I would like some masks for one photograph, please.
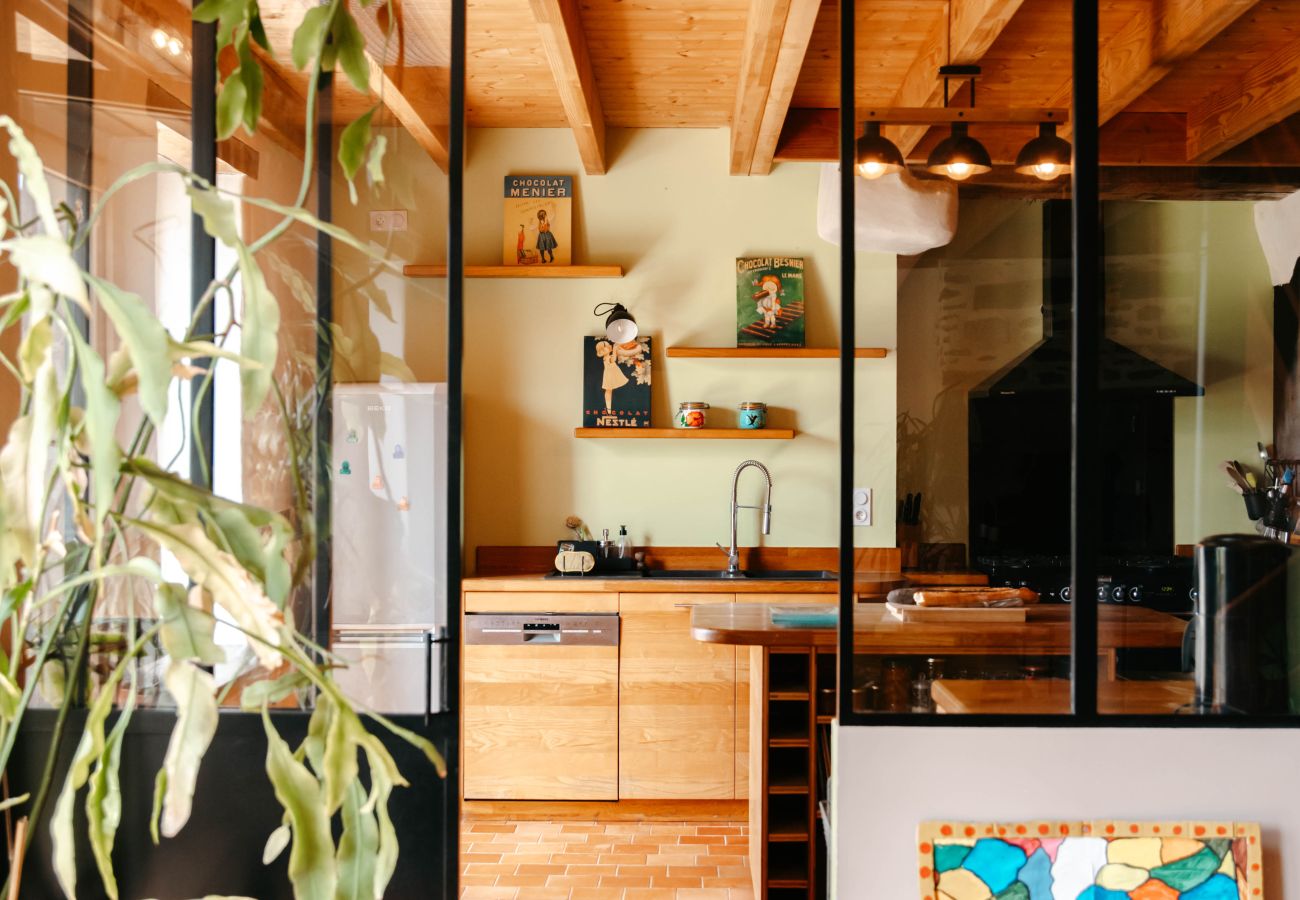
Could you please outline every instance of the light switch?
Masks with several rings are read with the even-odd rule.
[[[867,527],[872,525],[873,519],[873,493],[871,488],[854,488],[852,496],[852,517],[854,527]]]

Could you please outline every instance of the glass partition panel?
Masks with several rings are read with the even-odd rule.
[[[1072,26],[1068,4],[1026,4],[1008,21],[951,20],[943,4],[908,11],[905,29],[874,8],[860,8],[857,29],[856,317],[860,341],[889,348],[885,358],[861,360],[856,368],[854,522],[858,555],[850,709],[853,713],[984,714],[1068,713],[1070,709],[1070,324],[1072,311],[1070,163]]]
[[[1300,10],[1285,4],[1261,6],[1235,16],[1169,13],[1157,30],[1180,47],[1186,62],[1160,69],[1154,82],[1137,96],[1110,96],[1124,86],[1102,84],[1104,334],[1100,364],[1101,409],[1114,428],[1102,488],[1104,507],[1123,513],[1099,572],[1098,599],[1116,627],[1101,626],[1100,641],[1111,665],[1099,671],[1099,710],[1105,714],[1289,715],[1300,703],[1293,539],[1297,518],[1294,498],[1300,443],[1296,439],[1297,268],[1295,192],[1300,188],[1300,152],[1291,105],[1271,73],[1294,42]],[[1102,44],[1101,68],[1119,67],[1124,50]]]

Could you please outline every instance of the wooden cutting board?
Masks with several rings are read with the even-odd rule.
[[[892,616],[899,621],[923,623],[968,623],[972,624],[993,623],[1023,623],[1027,621],[1027,607],[923,607],[912,604],[899,604],[892,602],[886,602],[886,606]]]

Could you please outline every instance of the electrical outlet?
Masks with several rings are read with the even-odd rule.
[[[408,221],[406,210],[381,210],[377,211],[371,210],[370,215],[370,232],[401,232],[407,230]]]
[[[873,492],[871,488],[854,488],[852,496],[852,515],[854,527],[867,527],[872,525],[873,519]]]

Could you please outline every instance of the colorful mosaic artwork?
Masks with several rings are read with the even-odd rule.
[[[1255,900],[1263,897],[1260,834],[1257,824],[1208,822],[1041,822],[1025,823],[924,822],[918,830],[921,900],[1136,900]]]

